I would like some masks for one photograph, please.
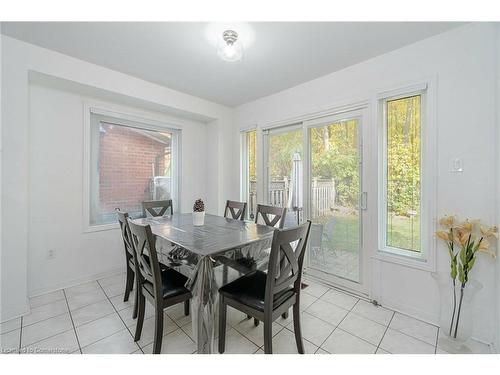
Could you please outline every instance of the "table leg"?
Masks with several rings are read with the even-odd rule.
[[[218,291],[213,268],[213,260],[209,257],[202,257],[199,262],[196,279],[192,289],[192,307],[193,331],[197,341],[199,354],[209,354],[213,352],[213,347],[215,334],[216,304],[217,295]]]

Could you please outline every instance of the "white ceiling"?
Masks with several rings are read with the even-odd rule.
[[[218,24],[177,22],[146,23],[100,22],[77,23],[73,22],[2,22],[3,34],[35,44],[187,93],[229,106],[236,106],[285,89],[346,67],[461,25],[461,23],[379,23],[355,22],[305,23],[297,22],[277,23]],[[242,61],[235,63],[224,62],[216,55],[215,41],[225,28],[234,28],[241,36],[246,51]]]

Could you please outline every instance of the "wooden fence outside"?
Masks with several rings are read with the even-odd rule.
[[[311,192],[312,204],[312,218],[325,215],[331,212],[335,204],[336,191],[335,190],[335,183],[333,179],[313,179]],[[270,188],[268,194],[268,203],[273,206],[286,207],[288,206],[290,179],[285,177],[283,180],[274,180],[270,182]],[[257,202],[256,189],[256,181],[250,181],[249,204],[249,210],[250,218],[253,219],[256,211]]]

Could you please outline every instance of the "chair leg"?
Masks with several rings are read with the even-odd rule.
[[[301,354],[305,353],[303,344],[301,331],[300,316],[300,308],[299,301],[297,301],[293,306],[293,319],[295,338],[298,352]]]
[[[272,354],[272,321],[265,319],[263,326],[264,326],[264,350],[265,354]]]
[[[258,319],[254,318],[254,326],[257,326],[255,327],[259,326],[260,322]]]
[[[132,291],[134,282],[134,273],[132,269],[128,266],[127,267],[126,286],[124,296],[124,302],[128,301],[130,292]]]
[[[163,315],[164,313],[163,308],[162,301],[156,301],[155,312],[155,324],[154,335],[153,354],[160,354],[161,352],[162,341],[163,333]]]
[[[223,266],[223,270],[222,285],[224,285],[228,283],[228,266],[224,264]]]
[[[185,316],[189,316],[190,312],[190,300],[186,300],[184,303],[184,314]]]
[[[136,284],[136,286],[134,296],[134,306],[132,318],[135,319],[137,318],[138,312],[138,294],[139,296],[138,289],[139,289]]]
[[[219,297],[219,341],[218,339],[219,352],[220,354],[224,353],[225,349],[226,323],[227,310],[227,306],[225,303],[224,298],[221,294]]]
[[[247,319],[251,319],[253,317],[251,315],[247,315]]]
[[[142,292],[139,288],[138,292],[139,296],[138,297],[138,314],[134,339],[136,342],[140,340],[141,336],[144,319],[145,311],[145,305],[146,301],[144,295],[143,297]]]

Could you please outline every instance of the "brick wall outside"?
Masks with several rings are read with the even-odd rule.
[[[165,164],[165,144],[144,135],[132,129],[122,126],[103,124],[102,127],[105,131],[100,132],[99,167],[99,175],[100,181],[99,190],[101,214],[105,215],[114,213],[115,208],[119,207],[122,211],[133,212],[141,212],[141,201],[152,199],[151,184],[153,173],[152,163],[155,165],[155,175],[163,175]]]

